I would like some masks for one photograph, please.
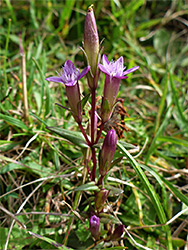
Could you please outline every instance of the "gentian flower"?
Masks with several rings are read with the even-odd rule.
[[[109,131],[108,132],[105,137],[102,148],[99,155],[99,169],[101,176],[105,176],[108,171],[109,171],[111,164],[112,161],[115,153],[117,142],[117,137],[116,133],[114,129],[113,129]]]
[[[67,97],[68,97],[68,101],[73,115],[76,121],[76,122],[81,123],[82,119],[81,107],[80,102],[80,92],[78,82],[79,78],[80,79],[85,75],[87,74],[90,68],[90,66],[87,66],[80,74],[79,69],[75,68],[74,64],[69,60],[67,60],[61,70],[60,74],[58,73],[57,72],[58,76],[55,76],[47,78],[45,80],[54,82],[61,83],[65,84]]]
[[[99,39],[96,22],[92,7],[92,4],[88,9],[85,20],[84,35],[84,49],[87,60],[91,68],[91,73],[90,71],[88,75],[88,79],[89,87],[92,89],[96,89],[97,85],[98,77],[97,69],[99,50]]]
[[[102,60],[103,64],[98,64],[99,69],[103,72],[105,73],[105,83],[104,88],[102,105],[101,116],[103,123],[105,123],[110,118],[112,111],[113,106],[115,103],[116,98],[119,90],[120,84],[121,79],[125,79],[129,77],[125,75],[133,72],[139,68],[139,66],[134,67],[125,71],[125,67],[123,65],[123,57],[120,57],[117,61],[113,61],[109,62],[106,56],[107,55],[103,55]]]
[[[100,219],[95,215],[91,216],[89,223],[90,225],[90,231],[92,235],[95,239],[97,239],[99,235],[99,229]]]

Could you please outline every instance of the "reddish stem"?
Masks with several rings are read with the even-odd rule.
[[[95,98],[96,92],[95,94],[95,89],[92,89],[91,92],[91,143],[92,147],[94,144],[94,140],[95,128],[95,123],[94,125],[95,121]]]

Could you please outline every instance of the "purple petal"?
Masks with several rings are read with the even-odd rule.
[[[140,67],[138,66],[136,66],[123,72],[123,75],[131,73],[135,71]]]
[[[119,64],[117,65],[121,67],[122,69],[123,67],[123,57],[121,55],[121,57],[117,59],[116,64]]]
[[[64,65],[64,67],[67,67],[73,69],[71,68],[75,69],[75,67],[73,63],[69,60],[67,60]]]
[[[65,83],[63,82],[61,77],[57,77],[55,76],[53,77],[49,77],[44,80],[60,83]]]
[[[98,64],[99,69],[106,74],[110,75],[108,71],[107,70],[104,65],[100,64]]]
[[[90,66],[87,66],[87,67],[83,69],[83,71],[79,74],[78,79],[79,80],[80,79],[87,74],[90,69]]]
[[[109,64],[109,62],[105,54],[103,54],[102,61],[104,66],[110,65]]]

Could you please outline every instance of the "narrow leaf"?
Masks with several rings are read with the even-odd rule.
[[[12,125],[13,126],[18,127],[20,128],[28,131],[28,127],[20,120],[10,116],[6,115],[0,114],[0,119],[2,119],[6,122]]]
[[[66,139],[75,145],[76,145],[82,148],[87,148],[88,146],[85,141],[85,139],[82,133],[81,132],[73,131],[72,131],[65,129],[57,127],[49,127],[47,126],[46,128],[55,133]]]
[[[85,184],[82,185],[76,188],[75,187],[75,191],[91,191],[96,190],[94,191],[99,191],[98,185],[97,187],[95,183],[95,182],[92,181],[92,182]]]

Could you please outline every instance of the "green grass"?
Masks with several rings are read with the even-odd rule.
[[[188,153],[188,75],[187,71],[188,65],[187,27],[188,7],[185,1],[149,1],[143,0],[121,1],[63,1],[53,0],[27,1],[23,0],[15,1],[2,1],[0,12],[0,84],[0,178],[0,236],[0,249],[94,249],[94,243],[88,230],[89,226],[87,216],[89,204],[93,204],[93,194],[96,187],[89,179],[84,167],[83,156],[86,146],[69,112],[54,103],[59,103],[64,106],[68,107],[64,88],[60,85],[46,82],[45,78],[57,72],[67,59],[73,60],[79,68],[83,68],[83,53],[78,47],[82,46],[85,14],[88,6],[93,3],[100,39],[106,38],[102,44],[109,59],[116,59],[123,55],[126,67],[140,66],[140,70],[135,72],[127,79],[122,81],[118,97],[122,98],[129,117],[124,117],[128,131],[124,133],[124,138],[119,141],[115,157],[124,156],[121,161],[117,160],[107,177],[106,186],[111,192],[108,202],[114,212],[103,214],[101,220],[116,223],[120,221],[125,225],[126,231],[121,241],[114,242],[110,245],[98,242],[96,249],[151,249],[183,249],[187,243],[187,231],[186,224],[188,200],[187,193]],[[20,39],[21,37],[26,57],[27,96],[29,117],[25,117],[22,78],[22,57],[20,53]],[[100,96],[102,93],[104,79],[102,73],[97,91]],[[89,93],[86,81],[81,79],[84,96]],[[85,112],[87,117],[89,108],[86,103]],[[88,126],[86,118],[84,126]],[[76,140],[76,147],[72,144]]]

